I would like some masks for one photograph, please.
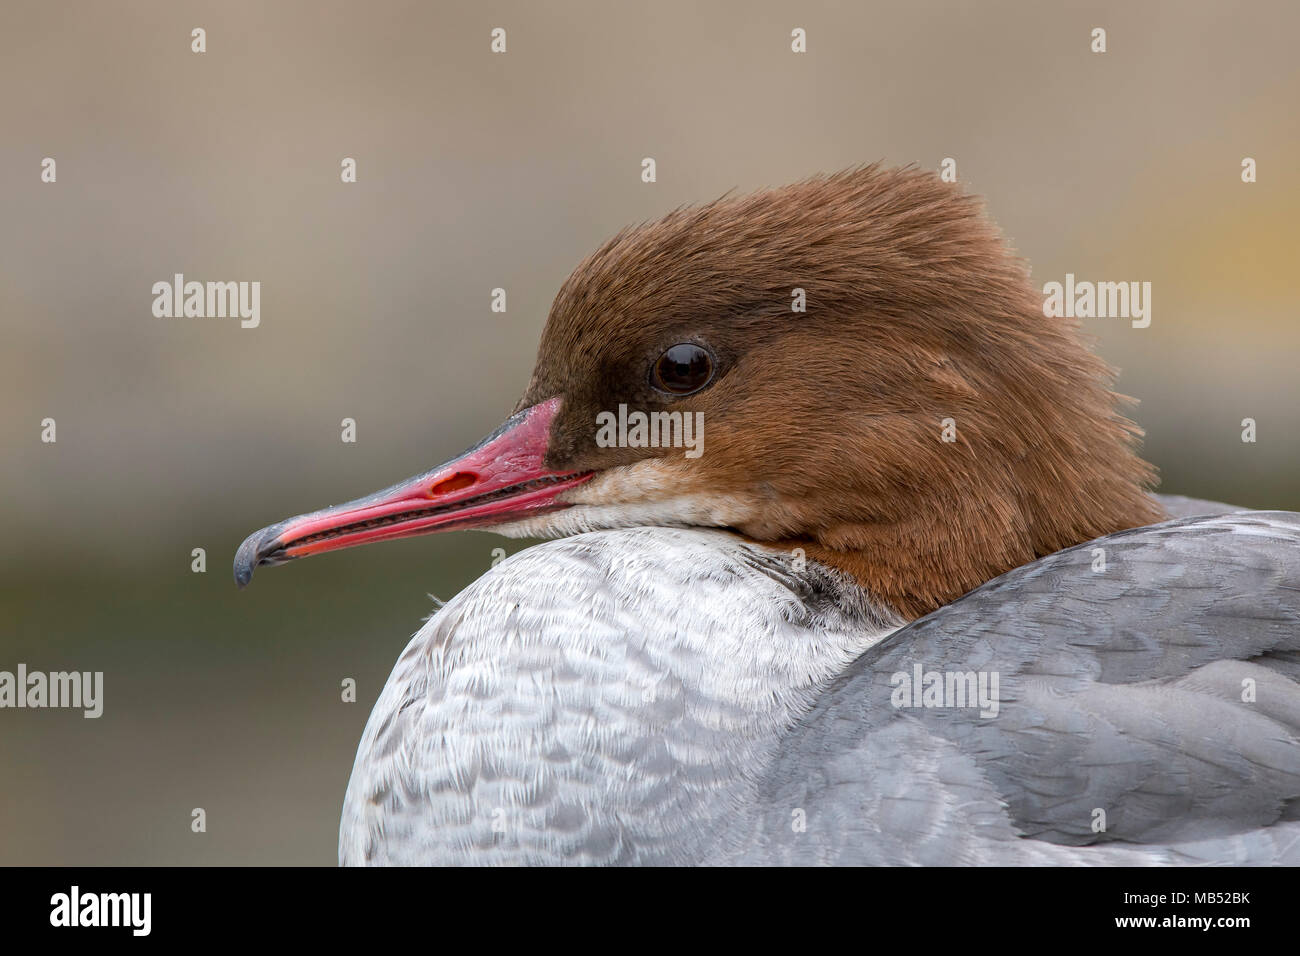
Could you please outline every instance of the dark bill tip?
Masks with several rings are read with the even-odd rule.
[[[265,556],[275,551],[279,547],[277,539],[282,525],[275,525],[255,532],[247,537],[240,545],[234,559],[234,577],[238,588],[242,590],[251,580],[257,566],[279,562],[263,560]]]

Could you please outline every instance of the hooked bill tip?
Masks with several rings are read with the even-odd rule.
[[[239,589],[246,587],[250,581],[263,553],[262,543],[275,535],[267,533],[276,531],[274,527],[262,529],[248,536],[240,545],[235,555],[233,568],[235,581]]]

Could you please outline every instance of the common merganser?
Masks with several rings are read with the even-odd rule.
[[[558,538],[507,558],[442,607],[415,633],[374,706],[356,757],[341,819],[341,864],[546,863],[1300,863],[1300,515],[1152,496],[1153,470],[1134,450],[1140,430],[1118,413],[1110,369],[1083,345],[1072,322],[1045,317],[1041,298],[975,199],[927,172],[876,165],[688,209],[619,233],[576,269],[554,299],[531,382],[512,417],[482,443],[435,469],[357,501],[289,519],[249,536],[234,560],[241,587],[258,567],[369,542],[473,526],[515,536]],[[678,436],[696,422],[695,451],[647,439],[646,420]]]

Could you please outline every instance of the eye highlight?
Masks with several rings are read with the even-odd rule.
[[[711,381],[714,373],[714,358],[707,349],[692,343],[681,343],[671,347],[659,357],[652,369],[652,384],[659,390],[675,395],[686,395],[700,390]]]

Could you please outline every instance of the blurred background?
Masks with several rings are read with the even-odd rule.
[[[245,534],[286,516],[359,496],[460,452],[499,422],[525,388],[551,298],[573,265],[617,229],[680,205],[876,160],[934,168],[951,156],[1042,283],[1065,278],[1152,282],[1152,326],[1139,330],[1120,318],[1085,322],[1131,397],[1165,490],[1264,508],[1300,509],[1300,324],[1297,313],[1300,6],[1289,2],[1000,3],[546,2],[491,3],[164,2],[61,3],[7,0],[0,15],[0,429],[4,452],[0,569],[0,669],[104,671],[104,716],[86,721],[78,710],[0,710],[0,863],[333,864],[340,805],[364,721],[396,657],[438,598],[446,600],[521,543],[471,531],[343,552],[266,573],[241,594],[229,574],[233,552]],[[230,319],[154,318],[152,285],[181,272],[189,279],[261,281],[261,327]],[[489,52],[492,28],[507,29],[507,54]],[[1092,28],[1106,28],[1108,53],[1090,53]],[[1258,443],[1240,441],[1242,418],[1258,420]],[[356,158],[358,182],[340,183],[342,158]],[[1258,183],[1241,183],[1241,160],[1257,159]],[[508,312],[490,311],[492,288],[508,290]],[[641,183],[640,161],[657,160],[658,183]],[[807,30],[807,54],[790,53],[793,28]],[[57,160],[57,183],[40,182],[42,158]],[[343,417],[357,421],[356,444],[339,441]],[[191,549],[206,548],[207,573],[191,572]],[[192,28],[206,29],[207,52],[191,53]],[[207,833],[190,832],[194,807],[206,809]],[[39,440],[45,417],[57,420],[57,443]],[[357,703],[339,700],[345,677],[357,680]]]

